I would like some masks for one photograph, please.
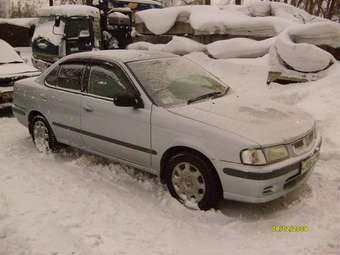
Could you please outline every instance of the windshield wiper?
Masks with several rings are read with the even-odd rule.
[[[192,99],[189,99],[187,102],[187,104],[190,104],[197,101],[212,97],[225,95],[228,90],[227,88],[225,91],[221,91],[217,92],[218,91],[208,93],[197,97]]]

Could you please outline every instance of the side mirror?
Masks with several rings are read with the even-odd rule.
[[[55,25],[55,27],[59,27],[60,26],[60,22],[61,20],[60,16],[56,16],[55,19],[54,27]]]
[[[141,100],[140,96],[124,95],[119,96],[115,97],[113,101],[116,106],[125,107],[132,107],[136,109],[139,108],[143,108],[144,106],[142,99]]]

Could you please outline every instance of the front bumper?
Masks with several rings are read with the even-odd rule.
[[[240,164],[219,161],[217,169],[223,189],[223,197],[226,199],[254,203],[261,203],[273,200],[283,196],[302,185],[308,178],[311,174],[318,159],[319,152],[321,147],[322,140],[319,135],[314,145],[309,152],[305,153],[302,155],[275,164],[264,166],[248,166]],[[303,163],[305,167],[301,167]]]

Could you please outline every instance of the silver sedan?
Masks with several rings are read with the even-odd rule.
[[[13,108],[16,118],[27,127],[39,152],[56,151],[61,144],[67,144],[147,171],[160,176],[172,195],[183,204],[205,210],[215,207],[222,198],[255,203],[270,201],[286,194],[304,183],[310,175],[313,167],[318,160],[321,138],[314,120],[305,113],[289,107],[269,102],[262,102],[234,95],[227,85],[188,59],[170,54],[153,52],[116,50],[74,54],[64,58],[53,65],[39,77],[19,81],[15,84]]]

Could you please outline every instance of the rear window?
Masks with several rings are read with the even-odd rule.
[[[79,64],[65,64],[60,67],[60,70],[58,76],[58,87],[75,90],[81,90],[81,82],[83,71],[83,66]]]
[[[54,68],[47,76],[45,81],[49,84],[47,85],[57,86],[58,84],[58,76],[59,66],[58,66]]]

